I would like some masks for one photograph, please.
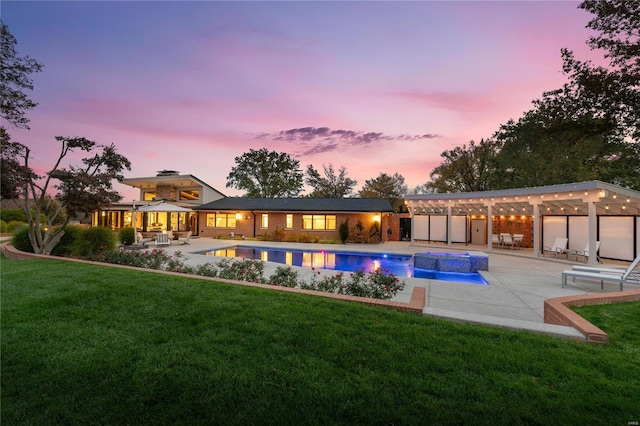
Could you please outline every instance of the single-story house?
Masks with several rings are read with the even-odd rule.
[[[640,254],[640,192],[600,181],[581,182],[537,187],[462,193],[417,194],[405,195],[405,202],[411,215],[411,241],[437,241],[449,244],[459,242],[486,245],[488,251],[493,249],[493,235],[505,234],[522,235],[522,246],[532,247],[535,254],[542,255],[544,247],[551,247],[556,238],[568,238],[567,250],[583,251],[587,247],[599,247],[600,258],[630,261]],[[596,263],[596,256],[589,256],[589,263]]]
[[[387,241],[389,233],[389,215],[394,212],[388,201],[380,198],[257,198],[229,197],[210,202],[196,208],[198,212],[199,235],[205,237],[235,236],[256,237],[283,231],[285,236],[295,234],[303,234],[323,239],[340,239],[339,226],[347,221],[350,228],[361,225],[362,232],[379,241]]]

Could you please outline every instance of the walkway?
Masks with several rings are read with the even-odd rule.
[[[545,299],[566,296],[602,293],[599,282],[587,281],[571,283],[565,288],[561,288],[561,272],[576,263],[550,258],[535,258],[531,250],[511,250],[495,249],[489,252],[489,271],[480,272],[491,285],[485,286],[441,281],[437,280],[409,278],[405,279],[405,289],[392,300],[408,303],[414,286],[426,287],[426,302],[423,314],[447,319],[475,323],[484,323],[509,328],[524,329],[569,337],[580,336],[573,328],[544,324],[543,304]],[[215,250],[240,245],[319,250],[361,251],[411,255],[423,251],[483,251],[487,246],[457,245],[449,248],[440,244],[393,242],[370,246],[356,245],[333,245],[220,240],[207,238],[193,238],[190,245],[173,245],[164,248],[171,253],[180,250],[187,258],[186,263],[192,265],[216,261],[220,258],[196,253],[206,250]],[[308,280],[313,272],[310,268],[293,267],[298,270],[301,277]],[[266,261],[265,276],[271,275],[279,264]],[[605,284],[604,292],[614,292],[619,290],[617,284]],[[606,265],[610,267],[625,267],[623,263]],[[321,270],[321,273],[334,274],[332,270]]]

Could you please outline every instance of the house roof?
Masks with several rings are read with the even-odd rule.
[[[393,212],[391,205],[385,199],[377,198],[258,198],[230,197],[214,201],[195,208],[198,210],[266,211],[309,212]]]
[[[593,201],[596,205],[598,215],[640,215],[640,192],[597,180],[593,181],[534,187],[476,192],[446,193],[405,195],[405,203],[416,213],[442,213],[449,205],[461,213],[478,214],[486,213],[488,204],[494,206],[493,214],[533,214],[533,204],[539,204],[542,214],[583,215],[587,214],[587,201]]]
[[[219,194],[224,197],[225,195],[198,178],[190,174],[183,175],[177,174],[169,174],[165,175],[159,174],[160,175],[150,177],[130,178],[124,179],[121,183],[137,188],[155,188],[160,185],[174,186],[178,188],[183,187],[187,187],[200,186],[209,189],[214,192]]]

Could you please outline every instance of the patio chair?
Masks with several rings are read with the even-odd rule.
[[[543,247],[543,257],[548,252],[553,253],[555,258],[559,258],[563,254],[567,252],[566,249],[568,241],[568,238],[557,237],[551,247]]]
[[[137,243],[140,244],[146,244],[146,243],[151,241],[153,239],[143,237],[142,233],[141,232],[137,232]]]
[[[192,233],[190,230],[186,235],[185,237],[181,237],[181,235],[178,239],[178,244],[190,244],[190,239],[192,235]]]
[[[524,236],[524,234],[514,234],[513,236],[513,240],[515,247],[519,248],[523,248],[522,247]]]
[[[601,283],[601,289],[604,289],[604,281],[612,282],[616,282],[620,284],[620,291],[623,291],[623,286],[625,282],[636,282],[638,273],[634,271],[640,262],[640,256],[637,256],[628,268],[621,274],[618,272],[606,272],[604,268],[592,268],[595,270],[588,270],[590,271],[572,269],[563,271],[562,276],[562,289],[566,286],[568,276],[569,277],[579,278],[594,280],[599,280]]]
[[[515,245],[513,237],[509,234],[502,234],[502,241],[503,249],[505,246],[509,246],[513,251]]]
[[[157,233],[155,243],[157,246],[161,246],[170,245],[170,237],[168,233]]]
[[[569,257],[574,256],[576,260],[581,256],[583,260],[583,264],[587,262],[590,256],[589,243],[587,243],[584,250],[580,251],[581,250],[570,250],[569,253]],[[597,241],[596,244],[595,256],[598,263],[600,263],[600,258],[598,257],[598,253],[600,245],[600,241]]]
[[[502,241],[499,235],[497,234],[492,234],[492,247],[496,248],[500,248],[502,245]]]

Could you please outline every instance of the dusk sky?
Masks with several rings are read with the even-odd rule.
[[[50,169],[60,150],[54,136],[82,136],[103,144],[112,144],[133,163],[126,177],[154,176],[158,170],[169,169],[196,176],[228,196],[243,194],[225,185],[235,158],[252,149],[264,148],[287,153],[299,161],[302,171],[310,164],[321,171],[324,163],[347,167],[348,176],[358,181],[357,189],[381,172],[403,174],[410,189],[429,180],[429,174],[441,161],[441,151],[489,137],[511,118],[517,120],[544,91],[559,88],[567,79],[561,72],[560,48],[567,47],[581,60],[595,56],[584,43],[591,33],[585,27],[592,16],[576,7],[580,2],[558,1],[289,2],[1,1],[0,16],[17,40],[19,54],[33,57],[45,65],[42,72],[34,75],[35,90],[28,95],[40,105],[29,113],[31,132],[8,129],[14,138],[33,150],[33,163],[41,171]],[[127,202],[139,197],[136,190],[117,184]]]

